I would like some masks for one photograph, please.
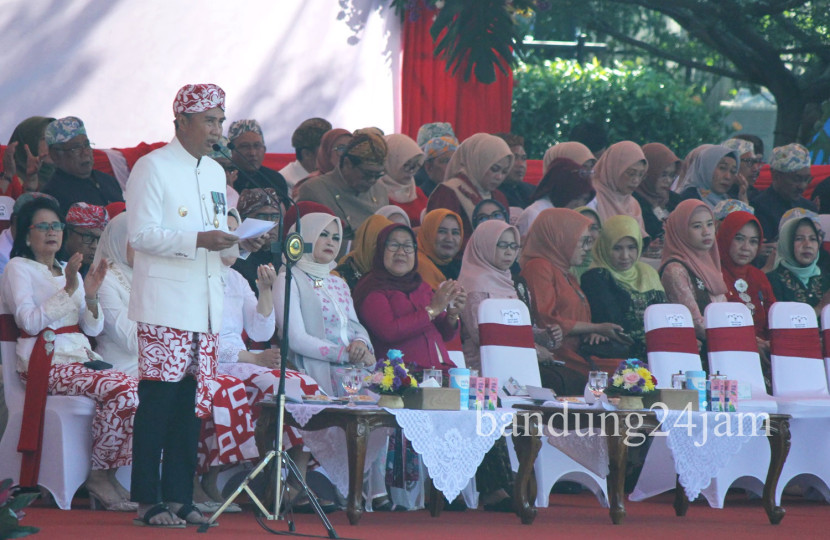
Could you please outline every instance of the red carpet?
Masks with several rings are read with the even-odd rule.
[[[523,537],[543,537],[572,535],[584,538],[605,537],[641,539],[670,534],[673,540],[684,538],[810,538],[823,537],[830,528],[830,508],[827,504],[786,497],[783,502],[787,513],[779,526],[770,525],[758,500],[749,501],[741,494],[729,495],[725,510],[710,509],[703,501],[692,504],[686,517],[676,517],[671,504],[674,496],[667,494],[642,503],[626,503],[627,517],[623,524],[616,526],[611,523],[607,510],[599,507],[592,495],[552,495],[551,508],[541,509],[533,525],[521,525],[516,515],[469,510],[462,513],[445,512],[438,518],[433,518],[425,511],[402,513],[366,513],[358,526],[350,526],[344,512],[331,513],[330,518],[340,538],[381,539],[424,539],[463,538],[512,540]],[[132,515],[86,510],[86,500],[77,500],[76,509],[69,511],[40,507],[29,508],[23,524],[41,527],[40,538],[78,539],[103,538],[118,540],[196,537],[196,528],[169,530],[140,528],[132,525]],[[217,539],[266,538],[272,536],[258,525],[251,511],[247,509],[242,514],[221,515],[218,526],[197,537],[204,540]],[[296,519],[298,533],[326,535],[316,516],[302,515]],[[284,521],[267,523],[278,531],[288,530]]]

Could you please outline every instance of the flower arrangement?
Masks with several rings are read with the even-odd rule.
[[[657,381],[642,361],[635,359],[629,359],[622,361],[613,374],[609,385],[604,392],[608,395],[619,396],[643,396],[655,391]]]
[[[383,394],[402,394],[405,389],[417,387],[417,381],[409,373],[403,362],[403,354],[400,350],[392,349],[387,352],[387,358],[379,360],[376,364],[373,373],[366,378],[370,390],[376,393]]]
[[[24,515],[23,509],[38,497],[38,493],[21,493],[16,495],[12,495],[12,485],[13,483],[11,479],[5,479],[0,484],[0,538],[18,538],[36,533],[40,530],[36,527],[19,525],[19,521]]]

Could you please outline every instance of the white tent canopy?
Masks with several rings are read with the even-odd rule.
[[[314,115],[326,118],[335,126],[352,130],[374,124],[388,133],[400,126],[400,88],[401,32],[399,22],[385,0],[240,0],[236,2],[202,2],[159,0],[52,0],[41,2],[5,0],[0,11],[0,33],[4,45],[0,100],[0,141],[5,144],[17,123],[30,116],[78,116],[84,120],[91,141],[99,148],[134,146],[140,142],[166,141],[172,138],[172,99],[183,84],[207,82],[217,83],[227,92],[226,127],[235,119],[255,118],[262,124],[269,152],[291,152],[290,135],[301,121]]]

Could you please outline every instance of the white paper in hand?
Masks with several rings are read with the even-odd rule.
[[[240,226],[235,231],[230,233],[237,236],[241,240],[252,238],[256,238],[261,236],[269,231],[277,225],[275,222],[250,218],[249,218],[244,220]]]

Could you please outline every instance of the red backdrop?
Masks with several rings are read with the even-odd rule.
[[[404,27],[402,82],[402,133],[415,138],[421,125],[432,122],[443,121],[451,123],[458,138],[462,140],[477,132],[509,132],[511,123],[512,95],[513,78],[511,69],[506,76],[497,70],[497,80],[491,84],[484,84],[477,81],[474,74],[468,82],[464,82],[460,69],[456,77],[447,72],[444,59],[435,58],[433,53],[434,43],[429,31],[434,17],[434,11],[423,9],[417,11],[418,19],[412,20],[407,16]]]

